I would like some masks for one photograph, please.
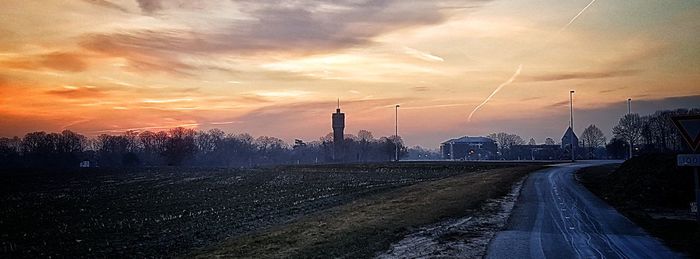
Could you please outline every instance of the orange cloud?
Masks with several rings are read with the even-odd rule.
[[[30,56],[18,58],[14,58],[11,60],[0,61],[0,66],[3,66],[7,68],[30,70],[49,69],[70,72],[80,72],[84,71],[89,67],[83,55],[69,52],[53,52],[51,53],[35,56]]]
[[[66,98],[76,99],[85,98],[97,98],[104,97],[105,95],[104,91],[98,88],[94,87],[70,87],[70,88],[46,91],[47,94],[54,95]]]

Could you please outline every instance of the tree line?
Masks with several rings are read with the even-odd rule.
[[[226,167],[251,167],[265,165],[326,163],[331,162],[358,162],[389,161],[394,159],[397,146],[401,157],[406,156],[409,150],[405,146],[400,136],[395,136],[375,138],[371,132],[366,130],[359,131],[357,135],[347,134],[341,149],[342,154],[334,154],[332,133],[308,143],[297,138],[291,145],[276,137],[264,136],[254,137],[248,133],[236,134],[226,133],[220,129],[198,130],[183,128],[174,128],[169,130],[156,132],[148,131],[139,132],[129,131],[119,135],[103,134],[92,138],[67,130],[57,133],[36,132],[28,133],[24,137],[0,138],[0,167],[77,167],[82,161],[89,161],[91,166],[110,167],[155,166],[203,166]]]
[[[608,151],[614,156],[618,158],[623,158],[628,156],[630,144],[632,148],[633,155],[648,153],[667,153],[690,152],[689,148],[685,145],[682,137],[671,120],[672,116],[689,115],[696,115],[700,114],[700,109],[695,108],[691,109],[659,110],[652,114],[641,116],[635,113],[628,114],[619,119],[618,123],[613,129],[613,138],[608,145]]]
[[[621,117],[618,122],[612,129],[612,138],[608,141],[602,130],[593,124],[587,126],[579,136],[579,146],[575,151],[577,159],[623,159],[629,157],[630,144],[634,155],[652,153],[667,153],[690,152],[689,148],[685,145],[681,135],[671,120],[672,116],[700,114],[700,109],[693,109],[659,110],[652,114],[641,116],[635,113],[627,114]],[[504,132],[488,134],[488,137],[494,140],[498,145],[499,158],[508,159],[527,159],[529,150],[524,150],[525,141],[519,135]],[[568,159],[569,150],[562,150],[548,153],[553,159]],[[553,139],[547,138],[541,147],[557,145]],[[535,140],[531,138],[527,145],[536,145]]]

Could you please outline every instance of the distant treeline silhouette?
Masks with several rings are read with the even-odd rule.
[[[201,130],[182,128],[174,128],[169,130],[156,132],[146,131],[141,132],[129,131],[119,135],[102,134],[94,138],[90,138],[66,129],[60,133],[33,132],[27,134],[22,138],[0,138],[0,167],[78,167],[82,161],[89,161],[90,166],[110,167],[162,166],[250,167],[264,165],[291,164],[310,164],[315,163],[389,161],[394,158],[397,145],[403,158],[408,152],[401,138],[397,136],[374,138],[371,132],[364,130],[359,131],[357,135],[346,135],[341,154],[334,154],[332,133],[310,143],[297,139],[291,145],[278,138],[266,136],[254,137],[249,134],[228,134],[219,129]],[[429,153],[428,151],[415,147],[417,152]]]
[[[671,120],[671,116],[700,114],[700,109],[694,108],[692,109],[660,110],[652,114],[641,116],[635,113],[624,115],[612,129],[612,138],[607,143],[603,131],[593,124],[587,126],[579,136],[579,147],[576,152],[577,159],[624,159],[629,157],[629,144],[633,146],[633,155],[661,153],[691,152]],[[519,135],[501,132],[487,135],[498,143],[499,156],[497,158],[510,160],[529,159],[531,150],[519,148],[526,143]],[[569,155],[568,150],[559,150],[550,155],[555,159],[567,159]],[[555,141],[550,138],[546,138],[544,145],[554,145]],[[535,144],[534,139],[530,139],[529,145]]]
[[[254,137],[249,134],[228,134],[219,129],[201,130],[176,128],[157,132],[145,131],[141,132],[129,131],[119,135],[102,134],[92,139],[68,130],[58,133],[34,132],[26,134],[23,138],[0,138],[0,167],[78,167],[82,161],[89,161],[91,166],[108,167],[152,166],[201,166],[224,167],[251,167],[265,165],[326,163],[333,162],[357,162],[390,161],[394,159],[396,147],[400,149],[400,156],[412,159],[436,159],[441,157],[438,153],[418,147],[406,148],[400,136],[374,138],[371,132],[362,129],[356,135],[346,134],[342,154],[334,154],[332,133],[308,143],[298,139],[289,144],[278,138],[266,136]],[[613,158],[620,159],[628,157],[629,143],[633,143],[633,154],[690,152],[670,118],[677,115],[700,114],[700,108],[688,109],[662,110],[643,116],[634,113],[623,116],[612,130],[613,136],[607,144],[600,128],[590,124],[581,135],[580,145],[585,152],[579,154],[579,158]],[[514,134],[495,133],[488,136],[497,142],[500,154],[496,159],[520,159],[529,157],[511,148],[525,143],[522,138]],[[556,143],[549,137],[544,144],[551,145]]]
[[[700,115],[700,109],[696,108],[691,109],[659,110],[652,114],[641,116],[635,113],[624,115],[613,129],[613,137],[606,146],[607,151],[612,157],[619,158],[624,158],[628,151],[630,142],[632,144],[634,154],[657,153],[666,153],[691,152],[673,123],[670,117],[681,115]]]

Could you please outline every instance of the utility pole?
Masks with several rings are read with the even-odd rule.
[[[396,138],[395,149],[395,161],[399,162],[399,158],[398,135],[398,108],[401,106],[397,104],[395,107],[395,134]]]
[[[629,147],[629,159],[631,159],[633,155],[633,149],[631,136],[629,136],[630,138],[628,139]],[[628,111],[627,115],[630,116],[631,114],[631,98],[628,98],[627,101]]]
[[[571,89],[570,94],[570,126],[571,130],[570,141],[571,157],[571,161],[574,162],[575,161],[574,146],[574,135],[575,135],[574,131],[574,127],[573,108],[573,95],[575,91]]]

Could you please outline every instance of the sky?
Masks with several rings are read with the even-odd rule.
[[[0,136],[23,136],[26,132],[72,130],[88,136],[147,130],[155,131],[179,126],[200,129],[219,128],[227,132],[274,136],[290,141],[297,138],[313,142],[331,131],[331,113],[335,111],[337,98],[346,117],[346,134],[368,129],[376,136],[394,135],[395,104],[399,104],[399,133],[407,144],[435,148],[444,140],[464,135],[475,136],[504,131],[542,142],[547,136],[559,140],[569,123],[569,90],[574,90],[574,123],[577,134],[590,124],[598,125],[609,138],[613,124],[626,112],[626,99],[632,98],[632,110],[645,115],[659,109],[699,107],[700,92],[700,1],[622,0],[521,0],[371,1],[269,0],[190,1],[182,0],[0,0],[0,121]],[[481,107],[468,119],[471,112],[482,103]]]

